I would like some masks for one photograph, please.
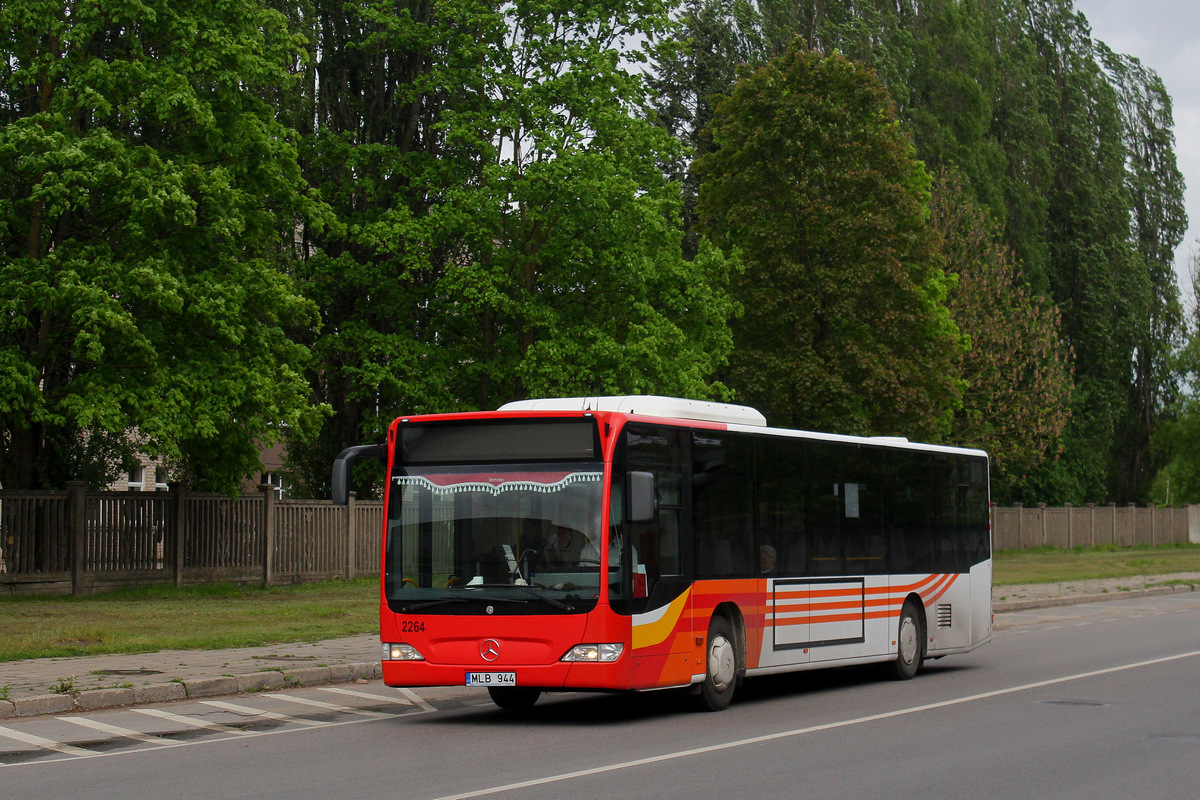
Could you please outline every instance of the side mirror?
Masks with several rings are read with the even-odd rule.
[[[655,504],[656,485],[653,473],[641,471],[632,471],[627,474],[627,500],[626,517],[629,522],[649,522],[654,520],[656,511]]]
[[[334,459],[331,481],[331,500],[338,505],[344,505],[348,503],[350,473],[356,461],[362,458],[375,458],[381,460],[386,459],[386,446],[381,444],[353,446],[345,449]]]

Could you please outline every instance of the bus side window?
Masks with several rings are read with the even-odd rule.
[[[782,576],[804,576],[810,573],[809,547],[806,525],[805,465],[807,458],[807,445],[803,440],[762,438],[757,441],[758,484],[756,490],[759,511],[758,516],[760,551],[760,572]],[[776,557],[774,571],[765,570],[761,557],[763,547],[774,547]]]
[[[633,425],[624,431],[626,460],[615,471],[614,496],[622,494],[626,475],[632,472],[652,474],[655,500],[653,517],[646,521],[634,522],[624,518],[624,511],[612,517],[614,525],[609,537],[622,537],[622,545],[634,560],[609,582],[609,592],[614,608],[620,613],[639,613],[668,603],[686,589],[683,566],[684,544],[682,540],[682,497],[684,437],[686,432],[676,429]]]
[[[696,556],[697,578],[752,577],[759,575],[760,559],[753,532],[755,455],[753,440],[748,437],[707,431],[693,433],[693,517],[696,536]]]
[[[887,529],[890,541],[891,559],[891,572],[901,574],[919,574],[933,571],[933,519],[928,509],[931,473],[929,455],[924,453],[900,451],[888,453],[890,475],[887,479]]]
[[[817,575],[844,575],[842,521],[847,508],[847,500],[842,482],[842,468],[844,453],[839,445],[815,441],[811,446],[807,475],[808,536],[810,547],[811,573]]]

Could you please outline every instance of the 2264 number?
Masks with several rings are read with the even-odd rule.
[[[401,632],[408,633],[417,633],[425,631],[425,623],[422,621],[401,621],[400,626]]]

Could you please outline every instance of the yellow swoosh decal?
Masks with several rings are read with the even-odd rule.
[[[690,596],[690,588],[670,603],[660,615],[652,614],[639,616],[653,616],[658,617],[643,624],[634,624],[632,631],[632,645],[634,649],[649,647],[660,644],[668,638],[674,631]]]

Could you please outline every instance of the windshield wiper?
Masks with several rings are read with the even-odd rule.
[[[527,585],[523,586],[518,584],[514,584],[515,588],[520,589],[530,595],[546,602],[557,608],[568,611],[573,611],[574,607],[568,604],[562,602],[550,596],[540,593],[537,589],[547,590],[549,588],[537,583],[536,588]]]
[[[518,589],[530,596],[548,603],[554,607],[567,611],[574,611],[574,607],[555,598],[541,593],[537,589],[549,589],[539,584],[535,587],[517,584],[497,583],[488,583],[484,584],[472,584],[462,588],[467,590],[474,589]],[[528,603],[529,600],[511,597],[480,596],[468,597],[460,596],[427,601],[409,606],[407,610],[410,612],[432,607],[445,603],[464,603],[474,601],[519,603]]]
[[[433,607],[444,604],[453,604],[470,602],[478,598],[452,597],[454,598],[445,598],[413,604],[406,607],[406,612],[411,612]]]

